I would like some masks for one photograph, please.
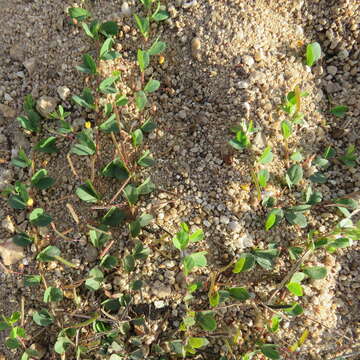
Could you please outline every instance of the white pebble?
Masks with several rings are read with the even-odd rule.
[[[253,65],[254,65],[255,62],[253,57],[248,55],[244,55],[246,56],[243,56],[242,60],[244,64],[250,67]]]
[[[131,10],[131,9],[126,1],[124,2],[123,3],[121,7],[121,11],[123,15],[127,16],[131,16],[132,11]]]
[[[229,218],[223,215],[221,216],[220,217],[220,221],[221,223],[226,225],[229,224],[230,221]]]

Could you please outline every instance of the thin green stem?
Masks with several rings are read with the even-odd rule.
[[[58,260],[60,262],[69,267],[76,268],[78,267],[78,265],[70,262],[69,261],[65,259],[60,256],[54,256],[54,259]]]

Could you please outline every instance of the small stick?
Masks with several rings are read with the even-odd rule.
[[[118,322],[118,320],[113,316],[108,313],[103,309],[100,309],[101,312],[109,318],[113,320],[114,322]]]
[[[116,151],[126,166],[127,166],[127,162],[124,155],[123,154],[119,144],[118,143],[113,132],[111,132],[111,137],[115,147],[116,147],[117,151]]]
[[[0,261],[0,267],[8,274],[13,274],[22,275],[22,273],[21,272],[17,272],[9,269],[5,266],[1,260]]]
[[[112,246],[114,244],[115,240],[112,240],[109,244],[101,253],[99,257],[100,257],[100,259],[104,257],[105,256]]]
[[[80,222],[79,218],[75,212],[75,211],[71,204],[69,203],[67,203],[66,206],[68,209],[74,220],[78,225]]]
[[[74,229],[70,229],[62,233],[57,230],[55,225],[54,222],[51,222],[51,225],[54,232],[63,239],[66,240],[72,240],[72,239],[65,236],[65,234],[66,234],[72,231]]]
[[[298,270],[303,262],[312,252],[311,248],[310,250],[307,250],[303,256],[299,259],[297,261],[279,285],[275,290],[267,302],[269,304],[271,304],[272,301],[276,295],[285,285],[290,279],[294,273]]]
[[[66,157],[67,157],[68,162],[72,172],[73,172],[74,176],[76,176],[78,179],[79,177],[73,165],[70,155],[70,153],[68,153]]]
[[[23,295],[21,298],[21,327],[24,327],[25,317],[25,298]]]
[[[125,187],[129,182],[132,177],[131,175],[130,175],[123,184],[118,191],[113,197],[110,201],[110,204],[114,202],[121,193]]]
[[[97,228],[89,224],[86,225],[86,226],[91,229],[110,236],[113,234],[111,232],[107,232],[103,230]]]
[[[95,176],[95,166],[96,158],[95,156],[90,160],[91,170],[91,182],[94,182]]]

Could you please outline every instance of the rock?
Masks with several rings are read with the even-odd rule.
[[[61,99],[65,101],[70,94],[70,89],[68,87],[64,86],[59,86],[57,89],[57,93],[58,93]]]
[[[121,11],[123,15],[128,16],[128,17],[131,16],[132,12],[132,11],[127,2],[125,1],[124,1],[121,7]]]
[[[241,228],[241,227],[240,223],[236,221],[231,221],[233,222],[229,222],[227,227],[229,231],[237,233],[240,232]]]
[[[18,44],[12,47],[11,46],[10,52],[10,56],[13,60],[20,61],[20,62],[24,60],[24,47],[22,44]]]
[[[262,132],[260,130],[256,135],[254,139],[254,143],[253,143],[255,147],[259,149],[263,149],[265,147],[266,143],[266,139]]]
[[[15,226],[10,216],[6,216],[5,219],[2,220],[1,225],[2,227],[8,231],[8,232],[13,233],[15,232]]]
[[[242,60],[244,64],[250,67],[254,65],[255,62],[253,57],[248,55],[244,55],[246,56],[243,56]]]
[[[32,355],[31,358],[38,360],[42,359],[46,354],[46,349],[42,345],[35,343],[33,343],[30,347],[30,349],[35,350],[37,353],[37,355]]]
[[[246,232],[244,235],[239,238],[239,239],[242,243],[244,248],[248,248],[253,246],[254,244],[254,240],[252,236],[248,233]]]
[[[156,309],[160,309],[165,307],[165,302],[162,300],[156,300],[158,301],[154,301],[154,305]]]
[[[249,87],[249,83],[246,81],[239,81],[238,84],[238,88],[241,89],[245,89]]]
[[[186,112],[185,110],[181,110],[178,114],[178,117],[183,120],[185,120],[187,116]]]
[[[4,190],[7,186],[9,186],[12,180],[13,175],[13,171],[10,169],[8,169],[0,168],[0,191]]]
[[[153,284],[153,286],[152,290],[155,296],[159,298],[168,298],[171,296],[172,292],[172,290],[170,286],[167,286],[163,284],[158,280]]]
[[[221,215],[220,218],[220,223],[225,224],[225,225],[229,224],[230,221],[229,218],[223,215]]]
[[[58,102],[56,98],[54,98],[47,96],[43,96],[37,101],[36,105],[36,109],[43,117],[47,118],[51,112],[52,113],[55,110],[57,103]]]
[[[9,102],[13,101],[13,99],[9,94],[5,93],[4,96],[5,101]]]
[[[201,42],[199,38],[197,37],[196,37],[192,39],[191,46],[191,52],[193,57],[198,60],[200,56]]]
[[[332,75],[334,75],[332,76],[336,75],[337,71],[337,68],[338,67],[334,66],[331,65],[327,67],[327,72]]]
[[[0,244],[0,255],[3,261],[4,265],[8,266],[12,265],[21,260],[25,257],[24,251],[23,247],[21,247],[17,245],[12,242],[12,239],[8,239],[8,240]]]
[[[14,118],[16,115],[16,111],[12,108],[9,106],[4,104],[0,104],[0,113],[6,118]]]
[[[259,62],[264,59],[264,54],[262,50],[259,50],[255,52],[254,57],[256,62]]]
[[[348,59],[349,53],[346,49],[343,50],[341,50],[338,54],[338,58],[342,60],[345,60],[347,57]]]
[[[84,256],[86,261],[90,263],[96,261],[98,256],[98,252],[96,248],[90,245],[85,248],[85,252]]]
[[[25,67],[31,77],[33,75],[36,69],[37,61],[36,57],[32,57],[23,62],[24,67]]]

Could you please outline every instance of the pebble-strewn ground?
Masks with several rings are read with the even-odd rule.
[[[287,115],[278,108],[284,95],[298,86],[310,95],[303,99],[302,110],[305,114],[305,125],[297,128],[288,148],[300,150],[305,158],[321,154],[330,145],[341,155],[351,143],[360,148],[360,3],[355,0],[302,0],[290,1],[222,0],[170,1],[165,3],[172,18],[150,30],[168,44],[164,64],[153,63],[146,73],[161,81],[161,88],[152,96],[154,121],[159,125],[146,143],[157,161],[149,173],[158,189],[142,203],[143,209],[155,216],[154,229],[164,228],[171,233],[176,233],[180,222],[187,221],[193,228],[202,227],[206,238],[198,245],[199,249],[208,251],[209,269],[219,269],[246,249],[267,247],[270,242],[277,242],[282,249],[305,237],[307,229],[316,229],[324,233],[341,218],[331,208],[317,207],[309,214],[309,228],[303,229],[283,223],[269,232],[264,231],[265,212],[258,202],[250,174],[252,163],[247,153],[234,154],[227,143],[232,136],[228,128],[245,120],[253,120],[259,131],[252,142],[259,153],[270,144],[276,157],[269,167],[273,179],[267,191],[288,204],[299,202],[303,185],[288,193],[277,179],[283,176],[287,169],[279,124]],[[72,112],[70,120],[76,129],[81,129],[87,120],[97,120],[69,101],[72,95],[79,94],[88,80],[75,69],[84,53],[96,53],[96,46],[84,36],[82,29],[72,24],[65,10],[76,2],[57,0],[0,0],[0,191],[17,180],[27,180],[28,172],[10,165],[20,146],[28,152],[39,139],[24,134],[15,118],[21,113],[24,96],[31,93],[35,100],[45,96]],[[359,246],[355,245],[331,255],[320,255],[309,260],[307,265],[326,265],[330,271],[326,279],[306,283],[303,301],[305,315],[299,320],[284,321],[279,337],[286,343],[292,344],[306,327],[311,335],[294,359],[332,359],[339,352],[350,352],[358,340],[360,325],[359,269],[360,265]],[[44,245],[50,243],[61,248],[65,257],[81,264],[77,271],[50,264],[47,269],[49,280],[59,285],[83,279],[96,262],[99,253],[87,242],[85,223],[101,214],[72,196],[81,179],[74,178],[65,155],[70,145],[64,141],[60,145],[61,154],[35,156],[58,181],[55,187],[37,196],[37,206],[46,208],[53,216],[57,228],[62,231],[72,228],[72,242],[54,236],[51,228],[42,231]],[[133,279],[141,276],[145,284],[141,296],[135,296],[134,314],[147,313],[150,303],[153,313],[149,323],[158,338],[160,332],[169,333],[179,324],[184,313],[182,302],[184,280],[179,269],[179,254],[172,249],[170,239],[159,241],[157,234],[147,233],[142,240],[153,249],[143,268],[138,269]],[[14,231],[14,225],[23,230],[29,227],[25,212],[15,212],[0,199],[0,255],[4,264],[20,274],[8,274],[0,267],[0,313],[9,314],[19,308],[23,296],[27,314],[43,306],[42,295],[22,286],[22,274],[36,274],[36,247],[24,251],[4,245]],[[115,63],[101,65],[102,76],[118,68],[123,69],[124,92],[130,92],[134,82],[136,51],[142,40],[131,18],[121,12],[122,0],[87,1],[93,16],[102,20],[117,20],[120,26],[117,49],[123,57]],[[358,167],[348,168],[337,162],[326,171],[327,183],[315,185],[325,201],[360,191],[360,172]],[[264,301],[290,268],[289,258],[282,258],[276,267],[274,275],[259,273],[238,277],[233,274],[223,278],[224,283],[244,286]],[[244,339],[235,349],[239,354],[247,350],[246,343],[259,316],[250,305],[220,309],[217,314],[225,320],[219,332],[240,328]],[[320,43],[324,54],[318,64],[310,69],[303,62],[306,44],[315,41]],[[121,292],[129,281],[128,275],[119,272],[108,278],[106,289],[112,292]],[[99,168],[112,158],[112,141],[99,134],[100,147]],[[127,252],[127,229],[121,229],[116,234],[118,240],[111,251],[121,256]],[[206,359],[217,359],[228,349],[220,336],[212,344],[213,353],[203,353]],[[120,187],[113,182],[101,182],[99,178],[94,184],[109,200]],[[337,118],[328,113],[333,105],[347,105],[350,109],[344,118]],[[73,164],[83,180],[90,176],[90,162],[83,161]],[[84,311],[90,312],[103,300],[87,294]],[[46,346],[56,336],[50,332],[43,339],[47,352],[43,359],[52,359],[52,348]],[[70,202],[82,219],[77,227],[65,204]],[[130,122],[138,121],[130,106],[122,115]],[[204,282],[208,279],[209,270],[197,273]],[[139,3],[133,0],[127,3],[133,10]],[[307,177],[315,172],[315,167],[307,168]],[[30,334],[40,330],[28,325]],[[7,359],[13,359],[0,345]],[[43,333],[35,341],[41,344]],[[199,299],[198,308],[206,306]]]

